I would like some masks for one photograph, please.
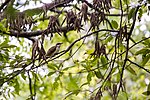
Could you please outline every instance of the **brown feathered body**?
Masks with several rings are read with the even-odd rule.
[[[51,47],[47,52],[45,56],[46,58],[50,58],[54,56],[59,52],[60,48],[60,47],[62,43],[57,43],[56,45]]]

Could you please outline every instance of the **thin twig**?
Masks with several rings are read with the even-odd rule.
[[[135,24],[136,20],[136,16],[139,8],[141,6],[137,6],[137,7],[134,13],[133,18],[133,23],[130,30],[128,34],[128,36],[126,41],[127,41],[126,53],[124,61],[122,68],[121,74],[120,77],[120,82],[119,87],[117,93],[118,94],[120,90],[121,86],[122,88],[123,75],[125,68],[128,57],[129,47],[129,43],[130,37],[132,34]]]
[[[33,96],[32,87],[32,82],[29,71],[26,73],[28,73],[29,85],[30,94],[31,100],[34,100]]]
[[[129,62],[135,65],[144,70],[150,74],[150,70],[145,68],[134,62],[129,59],[127,59]]]
[[[68,52],[74,45],[75,44],[81,40],[87,37],[97,33],[100,32],[104,31],[111,32],[119,32],[117,30],[113,30],[105,29],[100,29],[102,30],[95,31],[91,33],[85,35],[71,43],[69,47],[57,56],[53,58],[48,60],[49,61],[47,62],[52,61],[57,58],[58,58]],[[40,66],[46,64],[46,62],[43,62],[43,63],[38,66]]]

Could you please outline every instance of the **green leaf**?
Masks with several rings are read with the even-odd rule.
[[[147,91],[150,91],[150,84],[149,82],[147,89]]]
[[[0,31],[5,32],[6,32],[6,29],[3,23],[0,22]]]
[[[122,44],[120,44],[119,47],[120,50],[122,51],[126,49],[124,45]]]
[[[111,88],[111,84],[113,84],[109,81],[111,80],[107,80],[105,84],[105,87],[110,88]]]
[[[96,77],[100,79],[100,78],[104,78],[103,77],[100,71],[98,70],[99,71],[94,71],[96,76]]]
[[[36,8],[34,9],[29,9],[25,11],[25,13],[27,16],[31,16],[31,17],[35,15],[40,15],[38,14],[42,13],[42,9],[38,8],[40,9]]]
[[[34,77],[38,82],[40,79],[40,78],[38,74],[33,72]]]
[[[110,36],[105,40],[105,44],[106,43],[110,42],[113,38],[114,37]]]
[[[143,95],[148,96],[150,95],[150,91],[146,91],[142,93]]]
[[[81,64],[86,70],[90,70],[90,66],[88,64],[82,63]]]
[[[125,4],[128,4],[129,2],[129,0],[123,0]]]
[[[25,81],[26,79],[25,73],[21,73],[21,76]]]
[[[132,74],[135,75],[137,75],[133,68],[129,66],[125,68]]]
[[[52,69],[53,70],[57,70],[56,67],[57,69],[57,65],[53,63],[49,63],[51,64],[48,64],[48,68]]]
[[[18,61],[23,59],[23,56],[17,55],[15,55],[15,57]]]
[[[113,27],[113,28],[117,29],[118,27],[118,23],[114,20],[112,20],[111,23]]]
[[[113,68],[111,73],[114,74],[112,73],[116,72],[116,70],[118,67],[119,66]]]
[[[2,77],[0,77],[0,88],[4,83],[4,78]]]
[[[74,77],[71,76],[73,75],[69,73],[69,80],[67,86],[67,88],[71,91],[79,90],[79,87],[77,83],[78,80]]]
[[[141,65],[143,66],[148,62],[150,58],[150,54],[149,54],[145,56],[142,56],[142,60],[143,58]]]
[[[89,84],[92,79],[92,75],[93,77],[92,72],[89,72],[87,76],[87,81]]]
[[[81,91],[79,90],[78,90],[71,91],[74,93],[72,94],[79,95],[77,94]]]
[[[11,4],[7,6],[6,13],[5,14],[11,18],[14,19],[15,18],[17,14],[17,10],[14,8],[12,4]]]
[[[0,48],[1,48],[6,45],[8,45],[8,42],[10,41],[6,40],[4,42],[0,44]]]
[[[14,85],[15,91],[19,96],[20,86],[18,80],[16,78],[15,83],[15,87]]]
[[[6,44],[4,45],[0,45],[0,48],[13,48],[18,46]]]
[[[113,75],[115,82],[118,82],[116,83],[120,82],[120,72],[116,73],[113,74]]]
[[[132,18],[136,9],[134,8],[133,8],[129,11],[128,20],[130,20]]]
[[[126,92],[120,92],[118,96],[117,100],[128,100],[128,96]]]
[[[139,14],[138,12],[138,17],[141,18],[143,14],[143,9],[140,9],[138,10]]]
[[[55,72],[49,72],[48,75],[49,76],[53,75]]]
[[[88,49],[86,52],[86,54],[92,54],[94,52],[94,48],[90,48],[92,49]]]
[[[150,49],[148,48],[144,48],[140,50],[139,50],[134,54],[136,55],[149,53],[150,51]]]
[[[75,65],[69,67],[67,67],[63,69],[63,71],[67,71],[67,70],[75,67]]]
[[[101,56],[101,62],[103,66],[103,68],[107,68],[107,59],[103,56]]]
[[[58,89],[59,84],[56,80],[53,84],[53,88],[54,90]]]
[[[149,47],[150,49],[150,40],[148,39],[145,40],[141,43],[144,44],[144,45]],[[141,38],[144,39],[145,39],[145,37]]]

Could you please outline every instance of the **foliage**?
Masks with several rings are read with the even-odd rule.
[[[84,100],[110,100],[108,99],[117,100],[122,100],[133,99],[131,100],[149,99],[150,91],[150,86],[149,77],[150,72],[149,68],[150,60],[150,43],[149,20],[148,18],[144,19],[145,16],[148,16],[149,10],[149,0],[70,0],[55,0],[48,3],[43,3],[39,0],[27,0],[24,2],[12,0],[6,0],[1,2],[0,11],[1,9],[0,18],[0,92],[0,99],[22,99],[33,100],[37,99],[42,100],[77,100],[75,99]],[[28,9],[21,11],[24,7],[28,8],[33,3],[37,6],[39,3],[44,5],[39,7]],[[56,50],[55,46],[62,43],[60,50]],[[57,52],[51,52],[55,50]],[[48,51],[50,52],[48,56]]]

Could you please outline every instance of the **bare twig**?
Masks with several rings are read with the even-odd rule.
[[[31,100],[34,100],[33,96],[32,87],[32,82],[29,71],[28,72],[29,85],[30,94]]]
[[[123,75],[125,68],[128,57],[129,47],[129,43],[130,37],[133,31],[135,24],[136,20],[136,16],[139,8],[141,7],[139,6],[138,5],[134,13],[133,18],[133,23],[130,30],[128,34],[127,41],[126,53],[124,61],[122,68],[121,74],[120,77],[120,82],[119,87],[117,93],[118,94],[120,90],[121,86],[122,88]]]
[[[46,31],[44,30],[39,31],[27,32],[19,32],[11,30],[10,33],[6,32],[4,32],[0,30],[1,33],[11,36],[20,37],[27,38],[37,36],[42,35],[43,31],[44,32]],[[63,32],[67,32],[74,29],[73,27],[67,28],[69,27],[63,27],[58,30],[58,31]],[[51,31],[50,29],[50,33],[55,33],[56,31]],[[47,33],[45,33],[45,34],[46,34]]]
[[[150,70],[145,68],[134,62],[129,59],[127,59],[129,62],[135,65],[144,70],[150,74]]]
[[[118,32],[118,30],[112,30],[104,29],[100,29],[102,30],[95,31],[91,33],[85,35],[71,43],[69,47],[65,50],[60,53],[59,54],[59,55],[53,58],[48,60],[48,62],[50,61],[54,61],[53,60],[58,58],[68,52],[74,45],[75,44],[81,40],[87,37],[97,33],[100,32],[104,31],[109,32]],[[46,62],[41,63],[39,66],[33,67],[36,68],[42,65],[46,64]]]

